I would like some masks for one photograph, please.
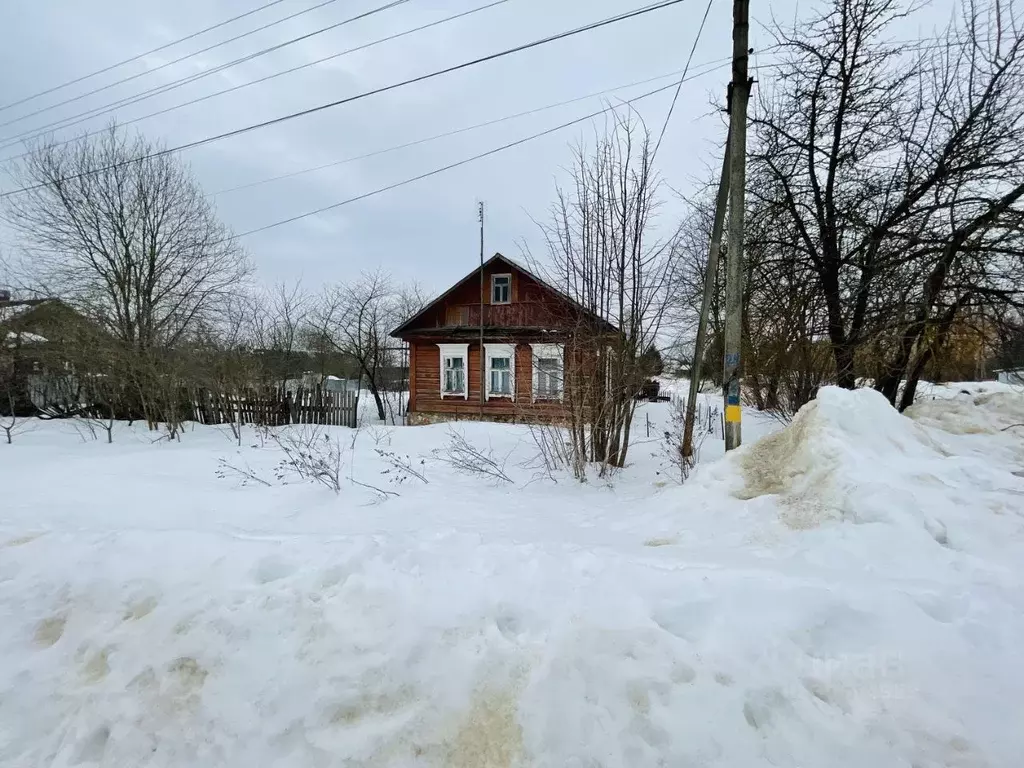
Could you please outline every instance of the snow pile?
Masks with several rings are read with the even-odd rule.
[[[0,766],[179,767],[214,766],[457,768],[645,768],[649,766],[1015,768],[1024,749],[1024,659],[1024,480],[1014,476],[1010,433],[951,435],[896,414],[876,393],[827,389],[782,432],[703,467],[682,488],[656,488],[656,443],[637,433],[634,464],[608,484],[579,485],[536,478],[529,429],[513,425],[459,424],[469,441],[499,456],[515,484],[459,474],[430,457],[448,439],[446,426],[331,431],[356,452],[346,458],[345,479],[384,485],[389,455],[413,457],[429,482],[406,480],[384,504],[353,482],[339,494],[311,485],[244,485],[215,477],[219,458],[270,472],[280,457],[249,432],[239,448],[225,431],[196,428],[179,443],[153,442],[143,428],[119,427],[113,445],[87,441],[52,421],[0,448]],[[669,405],[651,404],[638,413],[637,430],[664,423]]]
[[[868,388],[852,392],[825,387],[814,401],[803,408],[786,428],[738,451],[708,473],[701,484],[718,483],[738,475],[743,484],[730,486],[735,497],[764,505],[758,508],[792,530],[811,530],[843,524],[841,546],[831,539],[816,543],[814,556],[824,562],[829,558],[854,566],[859,557],[867,566],[915,577],[928,572],[938,561],[949,562],[940,549],[960,551],[995,561],[1015,557],[1022,540],[1021,514],[1024,510],[1024,487],[1014,475],[1024,466],[1024,441],[992,427],[1024,409],[1024,395],[1000,391],[958,399],[929,401],[901,416],[880,394]],[[956,426],[957,437],[930,426]],[[763,519],[754,517],[749,526],[764,525]]]
[[[768,494],[778,494],[782,503],[780,513],[784,522],[794,529],[812,528],[828,520],[849,520],[863,522],[887,517],[884,512],[865,502],[864,485],[877,483],[879,468],[944,458],[944,449],[922,429],[897,413],[880,393],[868,388],[849,392],[833,387],[821,389],[816,400],[806,405],[786,428],[746,448],[738,458],[745,485],[737,495],[747,500]]]

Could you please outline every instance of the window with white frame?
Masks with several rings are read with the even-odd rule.
[[[532,344],[533,385],[533,400],[556,399],[561,399],[563,392],[564,370],[564,350],[562,344]]]
[[[487,378],[487,399],[502,397],[514,398],[515,376],[515,344],[486,344]]]
[[[492,275],[491,286],[491,304],[506,304],[510,303],[511,289],[511,274],[496,274]]]
[[[439,344],[440,352],[440,392],[442,397],[468,397],[467,377],[468,363],[468,344]]]

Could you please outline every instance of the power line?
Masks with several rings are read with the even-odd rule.
[[[256,8],[157,47],[97,70],[39,92],[32,94],[17,101],[0,106],[0,112],[12,108],[91,78],[171,47],[270,8],[285,1],[283,0],[274,0]]]
[[[647,84],[681,74],[676,71],[593,92],[577,97],[458,128],[382,149],[316,166],[279,175],[216,191],[206,196],[214,197],[248,189],[263,185],[378,156],[405,149],[516,119],[536,114],[603,95]],[[729,64],[730,57],[701,64],[705,69],[690,76],[684,76],[682,83],[721,69]],[[673,81],[678,88],[679,82]]]
[[[422,82],[480,64],[544,45],[679,4],[685,0],[663,0],[655,3],[560,33],[428,73],[313,107],[177,146],[65,178],[64,181],[70,181],[104,172],[122,166],[182,151],[292,120],[413,84]],[[41,188],[46,184],[35,184],[0,193],[0,199]]]
[[[24,140],[32,140],[52,131],[77,125],[95,117],[115,111],[122,106],[127,106],[188,84],[261,54],[258,52],[208,70],[170,83],[155,87],[141,93],[64,119],[40,128],[35,128],[13,137],[0,145],[0,150],[8,149]],[[478,12],[509,1],[505,0],[496,0],[485,5],[398,33],[304,64],[271,74],[250,82],[241,84],[128,120],[120,125],[129,125],[257,84],[346,55]],[[919,52],[931,49],[948,47],[944,42],[928,43],[921,40],[886,41],[886,45],[901,45],[904,52]],[[59,146],[94,135],[94,131],[55,143]],[[0,162],[14,160],[27,156],[30,151],[0,159]],[[677,91],[669,111],[670,118],[678,96]],[[667,125],[667,117],[658,141],[659,146]],[[707,18],[707,10],[701,25],[702,30]],[[764,50],[773,50],[781,45],[777,44]]]
[[[22,140],[37,138],[51,131],[70,127],[115,110],[176,89],[240,64],[351,23],[403,4],[411,0],[393,0],[386,4],[300,36],[246,55],[204,71],[147,90],[118,100],[22,133],[5,140],[0,149],[6,149]]]
[[[231,38],[157,66],[79,95],[37,110],[0,124],[0,128],[19,122],[40,114],[80,100],[174,65],[222,46],[226,45],[323,7],[339,0],[323,0],[315,5]],[[395,5],[410,1],[408,0],[396,0]]]
[[[679,88],[678,82],[673,82],[635,97],[559,125],[413,177],[387,185],[351,198],[229,237],[218,242],[234,240],[291,223],[419,181],[521,145],[590,119],[665,91],[673,87]],[[367,157],[405,147],[512,118],[567,104],[603,93],[597,93],[536,109],[429,138],[362,156]],[[322,166],[273,178],[212,194],[221,194],[330,166]],[[724,57],[724,64],[709,62],[716,65],[684,79],[691,80],[721,68],[730,61],[730,57]],[[607,90],[606,92],[643,84],[677,74],[669,73],[664,75]],[[777,64],[766,64],[751,69],[769,68]],[[332,165],[353,161],[362,158],[351,158]]]
[[[291,223],[335,209],[424,179],[493,155],[536,139],[543,137],[606,113],[674,87],[675,83],[668,84],[616,105],[610,106],[537,133],[516,140],[492,149],[412,177],[321,208],[271,223],[236,235],[225,240],[237,239]]]
[[[652,154],[652,160],[656,156],[661,144],[679,96],[682,85],[685,79],[693,57],[708,18],[713,0],[708,0],[706,8],[692,46],[687,59],[685,66],[664,121],[657,141]]]
[[[313,216],[425,179],[532,141],[633,103],[665,91],[674,87],[678,88],[678,83],[673,82],[619,103],[534,134],[527,136],[492,149],[409,178],[347,199],[342,201],[262,226],[230,237],[221,242],[237,239],[285,225]],[[707,73],[703,72],[686,79],[692,79]]]
[[[319,64],[465,17],[511,1],[507,0],[493,0],[493,2],[397,33],[303,64],[250,81],[208,94],[120,123],[122,127],[186,107]],[[116,110],[122,106],[127,106],[174,89],[281,47],[312,35],[307,35],[219,66],[213,69],[144,92],[137,97],[131,97],[68,118],[41,130],[35,129],[15,137],[0,146],[0,150],[7,149],[19,143],[22,139],[30,140],[41,136],[53,129],[70,127]],[[93,135],[94,131],[56,143],[58,146]],[[3,160],[19,159],[29,153],[25,152],[19,155],[13,155]],[[396,3],[371,11],[373,13],[389,8]],[[362,15],[341,23],[347,23],[363,17]]]

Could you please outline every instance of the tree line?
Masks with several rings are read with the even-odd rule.
[[[389,395],[405,358],[387,333],[423,303],[416,286],[399,286],[383,272],[365,273],[312,294],[296,285],[267,288],[256,285],[249,256],[220,220],[186,165],[141,136],[129,136],[113,125],[97,137],[62,143],[50,139],[34,146],[12,173],[26,192],[9,197],[2,216],[25,247],[5,264],[23,296],[56,297],[62,309],[45,309],[46,345],[26,333],[8,332],[0,349],[0,383],[7,389],[4,406],[11,411],[16,388],[24,399],[25,373],[44,369],[56,375],[35,378],[69,391],[47,394],[71,410],[83,404],[126,418],[144,419],[151,425],[179,425],[181,390],[200,387],[224,394],[280,388],[301,376],[357,378],[369,389],[381,420],[394,415]]]
[[[965,1],[949,24],[930,38],[899,42],[897,30],[919,9],[905,0],[822,0],[806,19],[772,28],[775,61],[763,73],[752,105],[744,251],[743,392],[760,409],[791,415],[825,384],[875,387],[901,410],[912,404],[922,378],[977,378],[989,363],[1011,360],[1024,337],[1024,32],[1011,3]],[[311,293],[296,286],[254,287],[250,259],[221,222],[186,167],[142,137],[128,137],[113,126],[99,137],[67,143],[43,142],[29,152],[13,174],[27,192],[9,197],[2,215],[27,248],[9,267],[24,286],[66,302],[89,321],[67,351],[75,367],[127,393],[132,411],[154,423],[174,418],[169,389],[200,380],[222,389],[284,381],[298,370],[363,378],[382,420],[388,415],[387,377],[400,362],[388,332],[425,304],[422,292],[375,271]],[[647,371],[642,358],[671,337],[689,340],[706,279],[714,280],[710,342],[699,354],[712,374],[721,370],[723,274],[704,274],[713,213],[710,190],[687,201],[682,216],[669,216],[649,132],[636,111],[615,115],[591,143],[577,143],[569,172],[541,229],[546,253],[526,256],[543,276],[580,306],[617,326],[616,336],[592,341],[602,374],[565,385],[574,461],[625,464],[636,391]]]
[[[759,407],[794,412],[824,384],[875,387],[901,410],[913,403],[921,378],[974,378],[983,374],[986,361],[1003,359],[1020,323],[1024,294],[1024,31],[1011,2],[965,2],[947,27],[931,38],[897,43],[899,26],[916,8],[899,0],[826,0],[808,19],[773,29],[779,62],[760,83],[752,112],[746,212],[743,350],[746,396]],[[695,311],[699,304],[712,210],[709,193],[694,202],[683,233],[685,264],[680,273],[681,302]],[[709,369],[720,368],[721,290],[713,311]]]

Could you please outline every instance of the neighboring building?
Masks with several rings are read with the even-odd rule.
[[[15,300],[9,298],[9,292],[0,292],[0,331],[2,338],[9,346],[23,342],[36,343],[46,343],[49,338],[63,337],[67,333],[69,320],[77,322],[81,319],[80,315],[58,299],[50,298]]]
[[[1016,385],[1024,385],[1024,365],[1019,367],[1007,368],[994,371],[997,375],[997,380],[1001,383]]]
[[[68,351],[79,341],[81,329],[88,327],[88,321],[62,301],[52,298],[13,300],[4,292],[0,297],[0,401],[0,407],[7,411],[13,403],[16,413],[31,414],[38,408],[50,405],[49,398],[55,382],[60,382],[62,391],[72,375],[68,360]]]
[[[417,424],[458,418],[531,422],[557,420],[564,416],[563,389],[567,365],[580,367],[593,357],[579,352],[578,340],[582,332],[587,338],[618,333],[614,326],[579,305],[569,297],[501,254],[496,254],[391,333],[409,345],[409,393],[408,423]],[[574,353],[566,354],[566,343],[577,345]]]

